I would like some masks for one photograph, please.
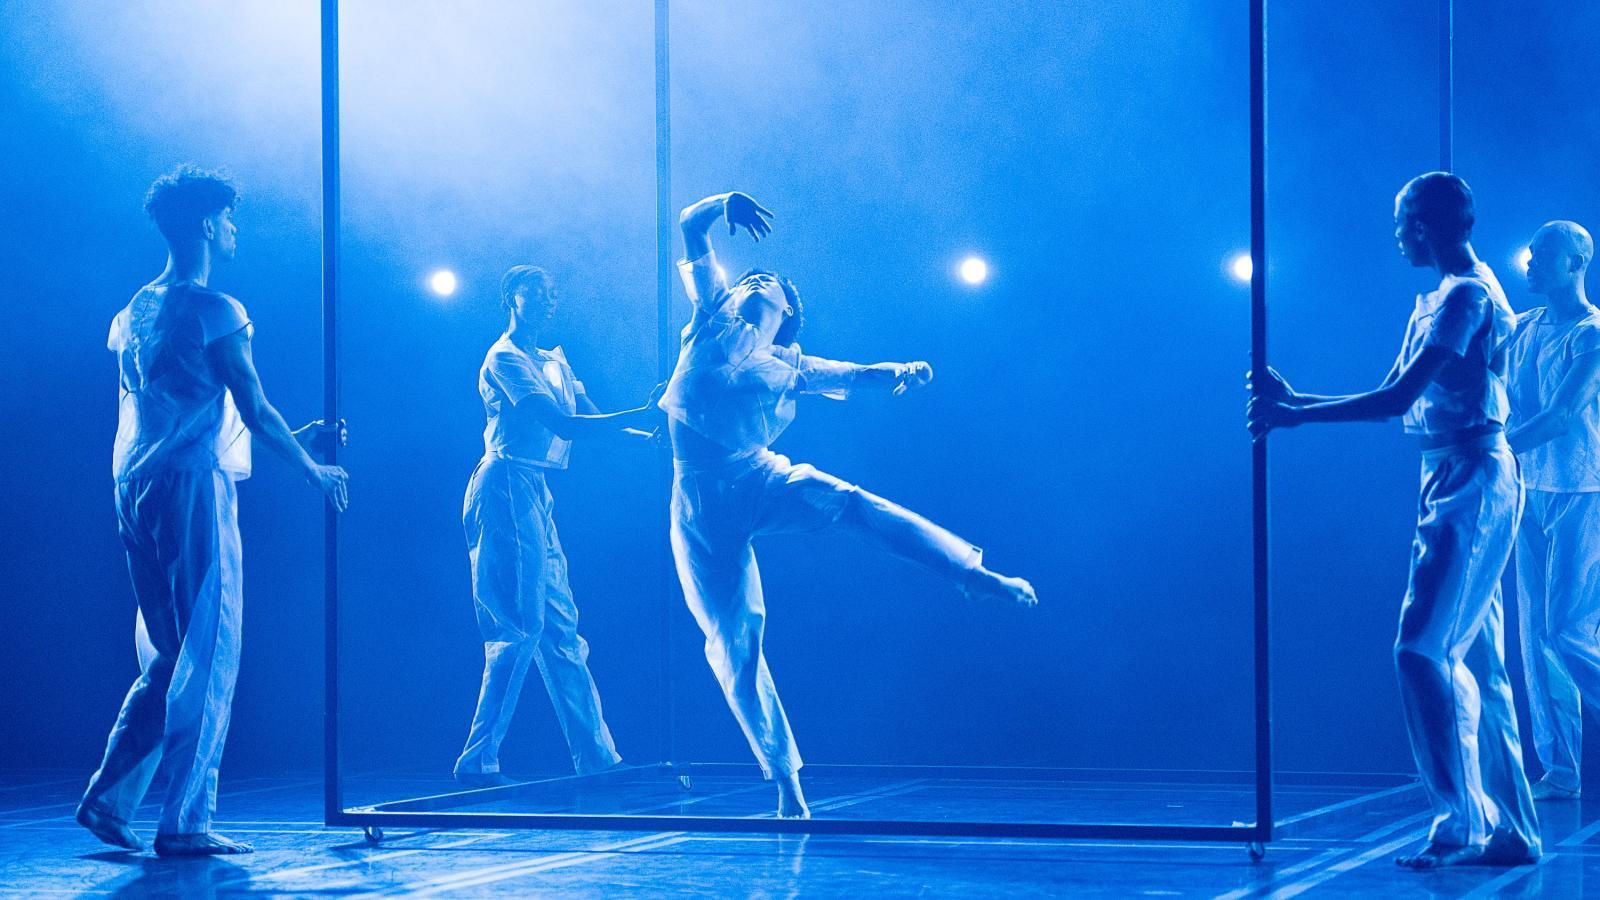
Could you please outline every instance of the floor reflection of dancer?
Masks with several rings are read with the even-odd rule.
[[[558,347],[549,351],[537,347],[541,329],[557,309],[557,291],[549,274],[534,266],[515,266],[502,278],[501,297],[510,317],[507,331],[490,347],[479,374],[479,388],[487,418],[484,455],[474,471],[464,499],[463,521],[468,543],[477,620],[484,643],[485,665],[477,706],[464,749],[455,765],[455,778],[467,786],[482,787],[515,783],[500,772],[499,749],[508,729],[530,664],[537,666],[553,704],[578,774],[589,774],[621,762],[602,714],[599,696],[587,664],[588,646],[577,630],[578,613],[568,584],[567,563],[557,534],[545,470],[566,468],[572,439],[603,435],[650,436],[634,426],[652,428],[661,416],[652,404],[617,413],[599,413]]]
[[[1427,847],[1396,862],[1417,869],[1463,864],[1520,865],[1540,856],[1539,833],[1523,763],[1504,654],[1501,576],[1510,554],[1521,502],[1521,483],[1502,429],[1507,415],[1506,376],[1514,316],[1498,281],[1469,244],[1475,209],[1467,183],[1453,175],[1436,171],[1411,180],[1395,199],[1395,237],[1412,266],[1435,268],[1441,277],[1438,289],[1418,297],[1398,359],[1379,387],[1367,393],[1330,397],[1296,393],[1270,368],[1256,380],[1248,418],[1258,439],[1272,428],[1331,421],[1383,421],[1403,414],[1406,432],[1420,435],[1422,446],[1420,505],[1407,592],[1394,651],[1411,745],[1434,815]]]
[[[767,449],[795,417],[795,394],[818,394],[840,398],[856,390],[899,394],[932,381],[932,368],[924,362],[859,365],[803,355],[794,340],[802,320],[799,297],[791,282],[765,270],[751,270],[729,287],[712,251],[708,232],[719,219],[725,219],[732,233],[741,226],[758,240],[770,232],[770,213],[745,194],[731,193],[708,197],[685,209],[680,219],[687,259],[679,265],[695,311],[682,333],[680,357],[661,406],[668,414],[674,454],[671,537],[676,566],[687,603],[706,637],[705,653],[729,704],[766,775],[778,783],[780,816],[809,816],[797,773],[803,764],[761,649],[765,615],[761,581],[750,539],[757,535],[843,528],[884,550],[940,573],[974,597],[1035,605],[1034,589],[1023,579],[998,575],[982,565],[980,550],[913,512],[806,465],[797,465]]]
[[[165,857],[248,853],[252,848],[211,832],[218,776],[240,658],[242,602],[241,554],[235,481],[249,477],[251,435],[291,463],[341,511],[348,503],[344,470],[318,464],[302,448],[262,390],[251,352],[252,327],[242,303],[207,286],[213,263],[235,257],[235,187],[221,174],[184,166],[152,184],[144,206],[169,244],[167,267],[114,318],[108,339],[120,368],[119,421],[113,459],[118,525],[137,602],[136,647],[142,671],[123,703],[99,769],[93,776],[75,818],[98,838],[119,848],[144,848],[128,824],[159,769],[166,785],[154,850]]]
[[[1583,280],[1595,250],[1591,236],[1577,223],[1560,221],[1544,225],[1533,238],[1527,274],[1530,290],[1548,298],[1549,304],[1520,315],[1511,349],[1511,427],[1507,439],[1517,456],[1526,489],[1526,503],[1517,541],[1516,563],[1521,639],[1535,750],[1545,772],[1533,789],[1534,799],[1571,800],[1579,798],[1583,700],[1600,705],[1600,401],[1600,311],[1588,301]]]

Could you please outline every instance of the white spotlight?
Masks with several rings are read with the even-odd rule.
[[[1527,247],[1522,247],[1515,255],[1513,259],[1513,263],[1519,274],[1526,276],[1531,259],[1531,248]]]
[[[960,264],[958,270],[959,277],[968,284],[975,285],[983,283],[989,275],[989,267],[985,260],[976,256],[968,256]]]
[[[1249,251],[1241,251],[1232,256],[1228,264],[1228,270],[1232,277],[1242,283],[1249,283],[1253,275],[1253,260]]]
[[[428,285],[435,294],[441,297],[448,297],[454,294],[458,286],[457,276],[451,271],[447,269],[440,269],[432,273],[428,279]]]

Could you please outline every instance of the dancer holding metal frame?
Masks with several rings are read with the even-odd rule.
[[[349,503],[345,470],[313,461],[264,394],[251,354],[253,327],[241,302],[208,286],[213,263],[233,259],[238,245],[232,215],[239,194],[226,175],[185,165],[152,183],[144,205],[170,249],[164,271],[138,292],[112,322],[107,347],[116,354],[120,372],[119,422],[113,457],[117,519],[137,603],[135,638],[141,673],[126,696],[103,757],[76,812],[76,820],[107,844],[135,851],[145,846],[128,825],[158,771],[167,783],[154,848],[162,856],[198,856],[249,853],[252,847],[212,832],[218,775],[239,667],[242,607],[242,561],[235,481],[249,477],[251,435],[289,462],[341,512]],[[313,422],[313,436],[331,434]]]
[[[768,448],[794,418],[796,394],[817,394],[841,399],[857,391],[880,391],[897,396],[929,384],[934,374],[928,362],[855,364],[805,355],[795,342],[802,320],[801,298],[791,282],[773,272],[753,268],[729,286],[712,250],[709,231],[719,219],[759,240],[770,233],[772,213],[745,194],[734,192],[707,197],[684,209],[679,217],[687,257],[678,265],[695,311],[682,333],[680,355],[661,406],[668,414],[674,457],[671,536],[674,559],[687,604],[706,637],[706,657],[765,775],[778,783],[780,817],[809,817],[798,774],[803,764],[761,648],[765,616],[761,580],[750,539],[758,535],[844,528],[889,552],[941,574],[975,598],[1033,606],[1038,602],[1030,583],[998,574],[983,566],[981,550],[915,513],[807,465],[796,465]]]
[[[1408,182],[1395,199],[1395,237],[1412,266],[1435,268],[1442,279],[1435,290],[1417,298],[1399,356],[1378,388],[1358,395],[1324,396],[1297,393],[1271,367],[1252,379],[1247,423],[1258,441],[1271,430],[1313,422],[1382,421],[1403,415],[1406,432],[1420,435],[1422,446],[1420,506],[1410,576],[1394,651],[1411,745],[1434,814],[1427,847],[1396,862],[1417,870],[1467,864],[1512,866],[1535,861],[1541,853],[1539,830],[1525,774],[1504,654],[1501,576],[1509,556],[1521,506],[1521,484],[1506,436],[1508,346],[1516,319],[1497,280],[1469,244],[1475,209],[1469,186],[1456,175],[1432,171]]]

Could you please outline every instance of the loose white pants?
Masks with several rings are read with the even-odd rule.
[[[1463,446],[1423,454],[1418,520],[1408,592],[1401,612],[1395,657],[1408,730],[1417,766],[1434,814],[1429,841],[1444,846],[1481,846],[1492,836],[1508,850],[1520,843],[1536,854],[1540,847],[1537,822],[1524,769],[1510,686],[1504,663],[1503,610],[1500,579],[1509,557],[1521,507],[1521,485],[1512,453],[1499,435]]]
[[[157,832],[163,835],[208,833],[215,807],[218,771],[228,728],[240,656],[242,599],[241,558],[235,483],[220,470],[171,470],[156,477],[117,483],[116,511],[138,608],[135,638],[141,673],[128,693],[111,732],[103,761],[89,783],[83,803],[125,822],[132,818],[159,769],[167,786]]]
[[[598,691],[587,664],[589,647],[577,630],[578,613],[569,587],[566,561],[553,520],[553,500],[541,468],[488,456],[479,462],[464,498],[463,522],[468,542],[477,622],[484,642],[485,666],[478,701],[465,746],[454,768],[460,775],[500,772],[499,748],[509,729],[530,663],[537,665],[567,742],[576,772],[583,774],[614,766],[620,759],[602,713]]]
[[[1517,579],[1522,650],[1536,753],[1551,784],[1576,792],[1581,786],[1580,771],[1583,699],[1600,705],[1600,493],[1563,493],[1529,490],[1517,542]]]
[[[958,583],[981,562],[981,550],[915,513],[807,465],[793,466],[787,458],[764,449],[753,457],[703,469],[677,462],[671,501],[671,540],[676,567],[687,605],[705,635],[705,654],[729,705],[765,774],[798,772],[803,763],[762,651],[765,611],[760,575],[751,541],[756,535],[811,532],[840,527],[895,555],[924,566]]]

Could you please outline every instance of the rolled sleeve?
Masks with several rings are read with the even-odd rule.
[[[242,304],[233,297],[220,293],[205,297],[195,307],[202,332],[204,343],[208,345],[215,341],[251,327],[251,322]],[[251,333],[246,330],[246,337]]]
[[[834,399],[846,399],[858,383],[859,377],[866,367],[855,363],[838,361],[802,354],[796,344],[794,348],[795,365],[799,375],[796,387],[798,393],[824,396]]]
[[[717,309],[728,290],[726,276],[716,259],[714,251],[709,250],[693,260],[679,260],[677,264],[687,294],[696,307],[704,309]]]
[[[497,352],[488,361],[488,372],[499,384],[514,405],[536,394],[547,396],[553,401],[557,399],[553,389],[541,371],[527,359],[515,353]]]
[[[1489,298],[1481,288],[1460,285],[1453,289],[1441,302],[1433,318],[1423,345],[1443,347],[1460,356],[1466,355],[1474,337],[1484,324],[1489,308]]]

